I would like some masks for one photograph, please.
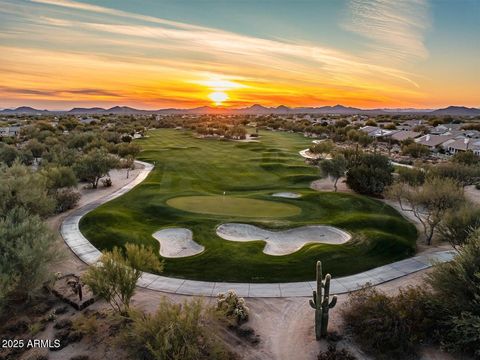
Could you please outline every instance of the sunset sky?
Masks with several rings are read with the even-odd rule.
[[[0,109],[24,105],[50,109],[67,109],[79,107],[126,105],[146,109],[174,107],[189,108],[206,105],[229,107],[241,107],[259,103],[266,106],[319,106],[340,104],[365,108],[388,107],[436,108],[451,105],[480,106],[480,0],[287,0],[117,0],[97,1],[51,0],[0,0]]]

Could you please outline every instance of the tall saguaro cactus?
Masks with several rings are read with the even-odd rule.
[[[317,261],[316,268],[316,274],[317,290],[313,292],[313,300],[309,301],[310,305],[315,311],[315,329],[316,339],[319,340],[323,337],[326,337],[329,317],[329,310],[335,306],[338,298],[334,295],[331,302],[329,298],[330,292],[330,285],[331,275],[327,273],[323,281],[322,272],[322,268],[321,261]]]

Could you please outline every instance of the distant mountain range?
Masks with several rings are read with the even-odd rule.
[[[236,109],[216,108],[206,106],[189,109],[181,109],[171,108],[155,110],[143,110],[125,106],[117,106],[107,109],[98,107],[88,108],[76,108],[66,111],[59,111],[41,110],[24,106],[13,109],[8,109],[0,110],[0,114],[6,115],[11,114],[39,115],[50,114],[69,114],[78,115],[111,114],[125,115],[134,114],[157,114],[161,115],[176,114],[220,114],[257,115],[280,114],[340,114],[349,115],[357,114],[368,115],[391,114],[424,114],[442,116],[446,115],[459,116],[475,116],[480,115],[480,108],[470,108],[462,106],[451,106],[440,109],[363,109],[351,107],[346,107],[342,105],[315,107],[299,107],[291,108],[283,105],[276,107],[266,107],[256,104],[249,107]]]

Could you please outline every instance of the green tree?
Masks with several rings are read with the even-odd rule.
[[[108,175],[109,171],[119,165],[118,159],[111,155],[104,149],[96,149],[82,156],[75,164],[75,170],[79,178],[85,180],[91,184],[94,189],[97,188],[99,180],[104,176]]]
[[[16,159],[20,157],[20,154],[18,150],[14,147],[9,145],[3,145],[2,147],[0,143],[0,162],[4,163],[8,166],[12,166]]]
[[[37,139],[30,139],[25,146],[25,149],[30,150],[34,158],[41,158],[43,153],[46,151],[46,146],[38,141]]]
[[[0,307],[10,302],[27,300],[39,289],[50,276],[48,269],[51,264],[60,258],[60,253],[54,245],[55,236],[37,215],[31,215],[26,209],[16,208],[9,211],[4,217],[0,218],[0,290]]]
[[[98,264],[90,267],[83,277],[83,281],[91,288],[94,293],[107,301],[114,310],[124,315],[128,314],[131,299],[134,294],[137,282],[142,274],[142,270],[152,270],[159,272],[163,270],[163,264],[151,249],[145,247],[132,244],[125,245],[125,257],[120,249],[116,247],[110,252],[104,252]]]
[[[340,178],[345,175],[347,168],[347,161],[342,154],[337,154],[330,160],[323,160],[318,164],[323,174],[333,179],[334,181],[334,191],[337,192],[337,183]]]
[[[55,200],[48,195],[46,178],[39,173],[32,172],[29,168],[16,162],[10,167],[4,166],[0,166],[0,217],[4,217],[8,212],[17,207],[21,207],[27,210],[33,215],[37,214],[42,217],[46,217],[52,214],[55,206]]]
[[[137,144],[131,143],[120,143],[115,146],[115,153],[119,155],[120,157],[125,158],[129,156],[136,158],[140,152],[141,148]]]
[[[379,154],[362,154],[352,159],[352,163],[347,172],[347,183],[350,188],[359,193],[364,194],[378,195],[382,193],[386,187],[390,185],[393,181],[393,177],[392,173],[394,169],[387,157]]]
[[[432,241],[435,231],[439,225],[445,218],[448,212],[457,208],[465,202],[465,200],[462,189],[454,180],[439,178],[428,178],[422,186],[413,186],[403,183],[397,183],[388,189],[387,193],[387,197],[397,201],[403,211],[411,212],[422,225],[424,232],[426,244],[430,245]]]
[[[41,173],[47,180],[46,184],[48,189],[52,191],[56,191],[61,188],[75,187],[77,184],[77,179],[74,171],[71,167],[61,166],[49,166],[46,168],[42,169]]]

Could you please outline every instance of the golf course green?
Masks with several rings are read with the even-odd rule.
[[[204,214],[208,214],[243,217],[250,217],[255,213],[255,217],[262,218],[266,217],[271,218],[276,218],[292,216],[300,214],[301,210],[299,207],[289,204],[270,201],[253,199],[232,197],[223,195],[224,196],[193,196],[173,198],[167,201],[167,205],[185,211]]]
[[[352,194],[315,191],[309,188],[310,182],[318,178],[318,169],[305,163],[297,152],[310,146],[311,140],[294,133],[262,131],[258,142],[244,142],[197,138],[189,131],[166,129],[149,131],[147,138],[135,140],[143,147],[139,159],[155,164],[155,168],[144,181],[126,194],[103,205],[84,216],[80,223],[80,230],[96,247],[102,250],[124,245],[129,242],[150,246],[159,252],[159,242],[152,237],[152,233],[167,228],[185,228],[193,231],[193,240],[205,248],[203,252],[193,256],[178,258],[165,258],[165,276],[210,281],[262,282],[280,282],[314,280],[314,263],[321,259],[325,269],[334,276],[349,275],[411,256],[415,249],[416,231],[414,226],[406,220],[394,209],[382,202],[368,197]],[[265,241],[234,242],[221,239],[216,233],[216,228],[223,223],[245,223],[271,230],[283,230],[308,225],[330,225],[350,233],[353,240],[337,245],[317,243],[309,244],[288,255],[274,256],[263,253]],[[280,198],[271,195],[280,192],[294,192],[300,194],[300,198]]]

